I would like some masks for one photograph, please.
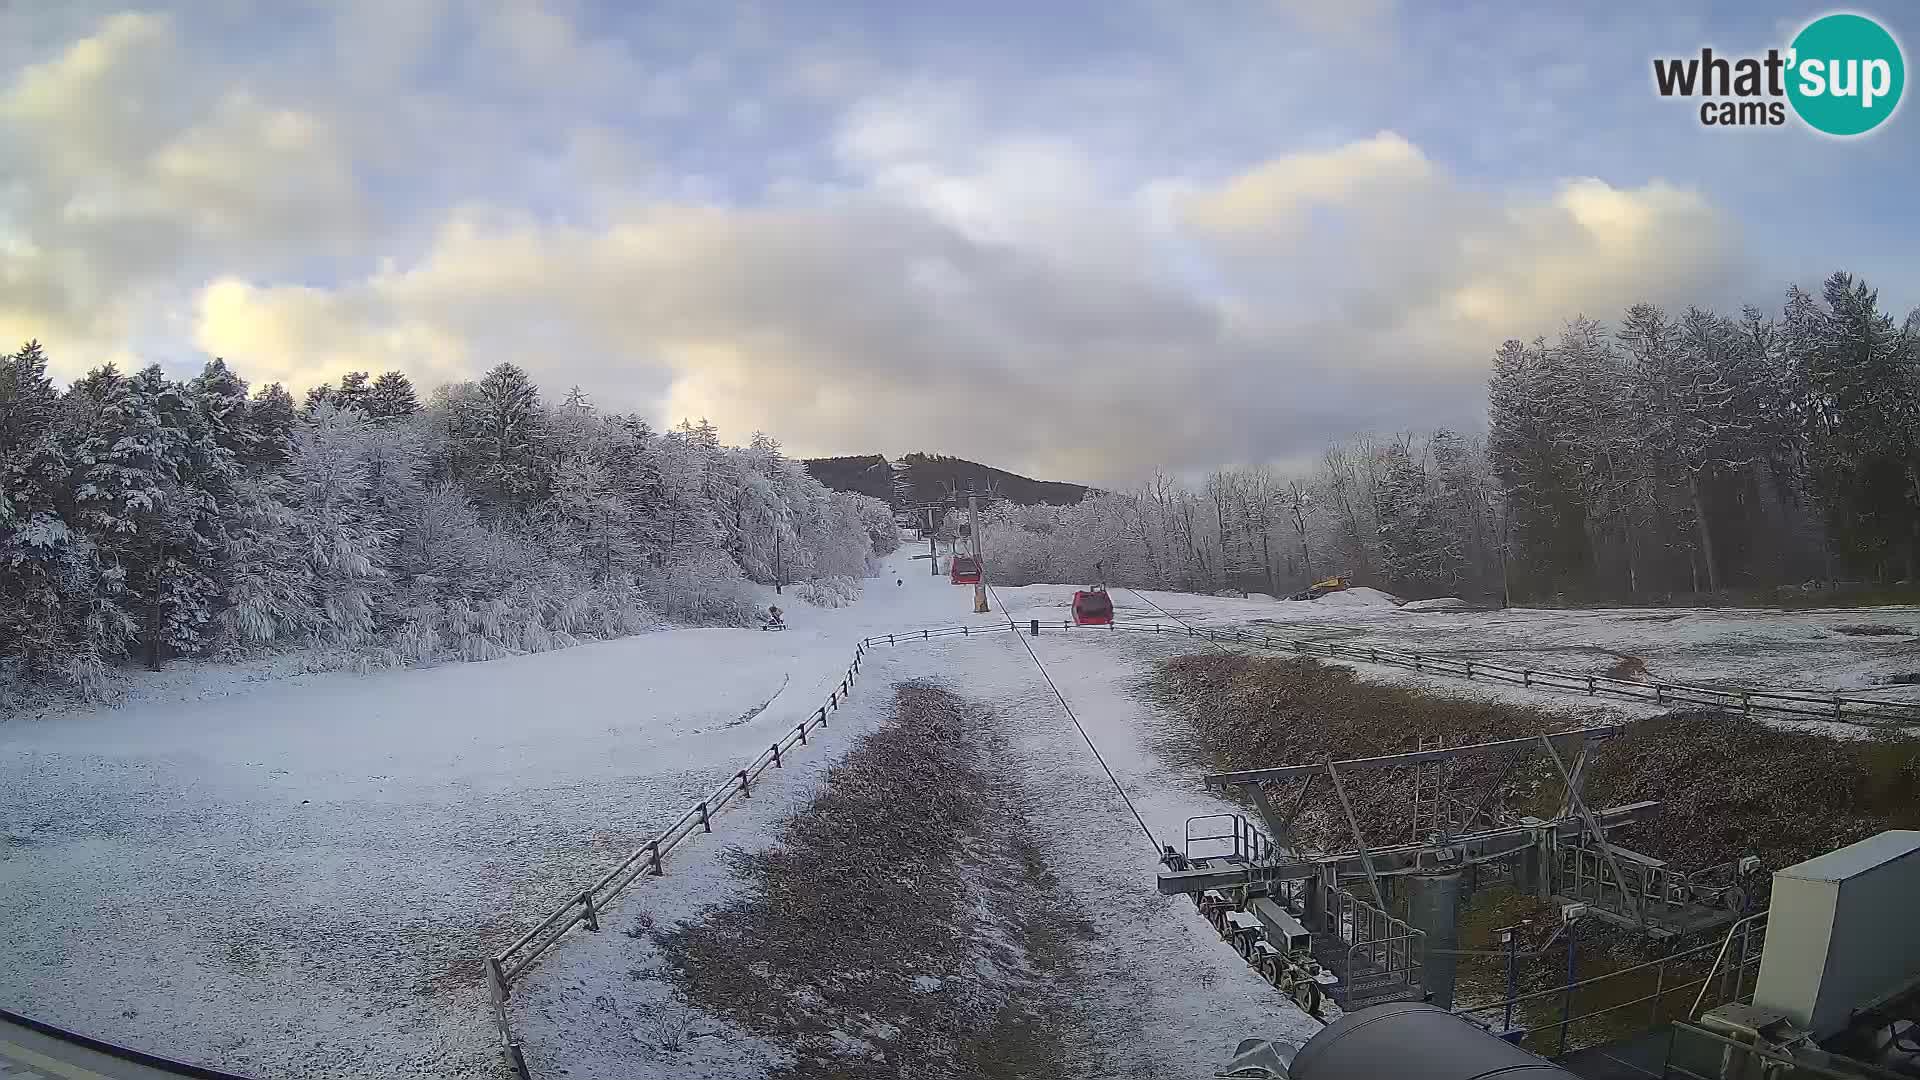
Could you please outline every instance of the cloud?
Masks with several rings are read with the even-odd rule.
[[[1212,185],[1186,187],[1177,232],[1159,237],[1208,270],[1216,288],[1196,287],[1140,254],[1153,236],[1143,197],[1105,198],[1072,181],[1078,168],[1040,169],[1041,199],[990,164],[1034,152],[1026,142],[978,148],[976,173],[921,159],[907,136],[878,138],[865,111],[856,143],[876,160],[874,187],[807,206],[745,209],[656,202],[590,227],[550,226],[526,217],[471,208],[451,220],[418,264],[335,290],[218,284],[202,295],[195,337],[204,349],[244,359],[268,350],[276,377],[334,376],[346,368],[394,366],[432,377],[515,359],[556,387],[576,382],[667,420],[705,415],[736,436],[768,429],[800,453],[932,447],[1098,482],[1121,482],[1156,464],[1195,469],[1222,461],[1295,458],[1348,431],[1476,424],[1487,356],[1503,337],[1545,332],[1581,309],[1607,315],[1643,295],[1686,300],[1717,288],[1738,263],[1730,226],[1700,195],[1657,184],[1627,190],[1579,179],[1538,200],[1509,200],[1462,188],[1392,132],[1331,149],[1280,156]],[[1008,234],[1000,227],[1040,205],[1108,234],[1096,250],[1134,249],[1131,262],[1084,258],[1066,231]]]
[[[9,286],[0,303],[0,335],[58,337],[81,354],[117,353],[140,328],[142,300],[180,275],[224,261],[241,261],[264,273],[355,249],[364,227],[364,210],[351,165],[327,121],[309,112],[266,104],[239,86],[221,86],[195,69],[166,16],[121,13],[45,62],[24,67],[0,93],[0,156],[27,166],[28,181],[0,189],[0,276]]]
[[[404,369],[425,385],[475,376],[502,360],[522,364],[555,396],[577,382],[605,407],[639,409],[663,424],[705,414],[736,439],[762,428],[799,453],[940,450],[1061,478],[1124,484],[1156,464],[1189,471],[1225,462],[1298,459],[1351,432],[1479,423],[1487,358],[1502,338],[1548,332],[1580,310],[1605,318],[1636,299],[1723,302],[1746,273],[1738,224],[1700,192],[1680,184],[1575,178],[1508,189],[1449,169],[1456,156],[1404,129],[1321,130],[1299,145],[1268,132],[1202,157],[1164,151],[1141,123],[1119,115],[1072,119],[1099,100],[1179,114],[1163,70],[1116,64],[1045,87],[988,88],[937,62],[890,73],[881,49],[840,41],[743,85],[744,57],[683,26],[647,25],[676,55],[656,57],[534,5],[501,6],[476,15],[433,0],[414,0],[368,64],[333,80],[380,24],[364,5],[335,9],[332,43],[243,65],[220,64],[184,16],[116,15],[0,80],[0,150],[27,167],[0,191],[0,336],[48,338],[63,375],[152,342],[224,355],[252,379],[304,386],[355,370]],[[1276,6],[1264,17],[1304,51],[1318,30]],[[747,22],[737,34],[758,50],[785,32]]]

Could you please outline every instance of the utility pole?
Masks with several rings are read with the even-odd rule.
[[[975,584],[974,595],[974,613],[989,613],[986,588],[987,573],[982,551],[981,534],[978,515],[978,503],[970,485],[968,501],[969,507],[973,555],[979,570],[979,581]]]
[[[775,583],[777,596],[782,593],[783,571],[780,528],[778,516],[776,513],[774,524]]]
[[[937,526],[936,517],[939,508],[930,506],[925,508],[928,524],[926,533],[929,544],[929,553],[930,575],[938,578],[937,537]]]

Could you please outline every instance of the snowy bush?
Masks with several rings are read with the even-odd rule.
[[[646,581],[645,594],[650,605],[663,615],[676,621],[700,625],[750,626],[758,622],[762,612],[761,594],[740,576],[739,568],[726,556],[710,553],[668,567]]]
[[[848,577],[832,577],[797,583],[789,588],[792,595],[807,603],[824,608],[839,608],[849,606],[858,601],[864,590],[859,580]]]

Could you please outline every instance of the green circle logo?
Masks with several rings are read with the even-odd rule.
[[[1870,18],[1851,13],[1829,14],[1810,23],[1794,38],[1789,55],[1788,97],[1795,111],[1810,127],[1827,134],[1844,137],[1863,134],[1882,124],[1897,108],[1904,86],[1904,60],[1899,44],[1887,30]]]

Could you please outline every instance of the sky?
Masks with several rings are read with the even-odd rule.
[[[1920,301],[1919,118],[1909,104],[1869,137],[1836,141],[1803,127],[1705,129],[1693,105],[1654,94],[1651,58],[1782,46],[1824,6],[1785,3],[1597,5],[1370,0],[1061,0],[1051,3],[410,0],[194,0],[174,6],[0,0],[0,344],[39,338],[63,381],[105,362],[190,373],[217,354],[251,380],[303,388],[351,370],[403,370],[425,388],[516,362],[556,400],[577,383],[604,409],[641,412],[659,425],[704,415],[736,443],[763,429],[796,454],[948,452],[1047,478],[1123,486],[1159,467],[1186,474],[1228,464],[1297,465],[1348,434],[1483,427],[1487,365],[1502,339],[1551,333],[1577,313],[1610,320],[1632,301],[1776,309],[1789,282],[1812,286],[1835,268],[1865,276],[1899,314]],[[1920,7],[1861,7],[1907,43],[1920,41]]]

